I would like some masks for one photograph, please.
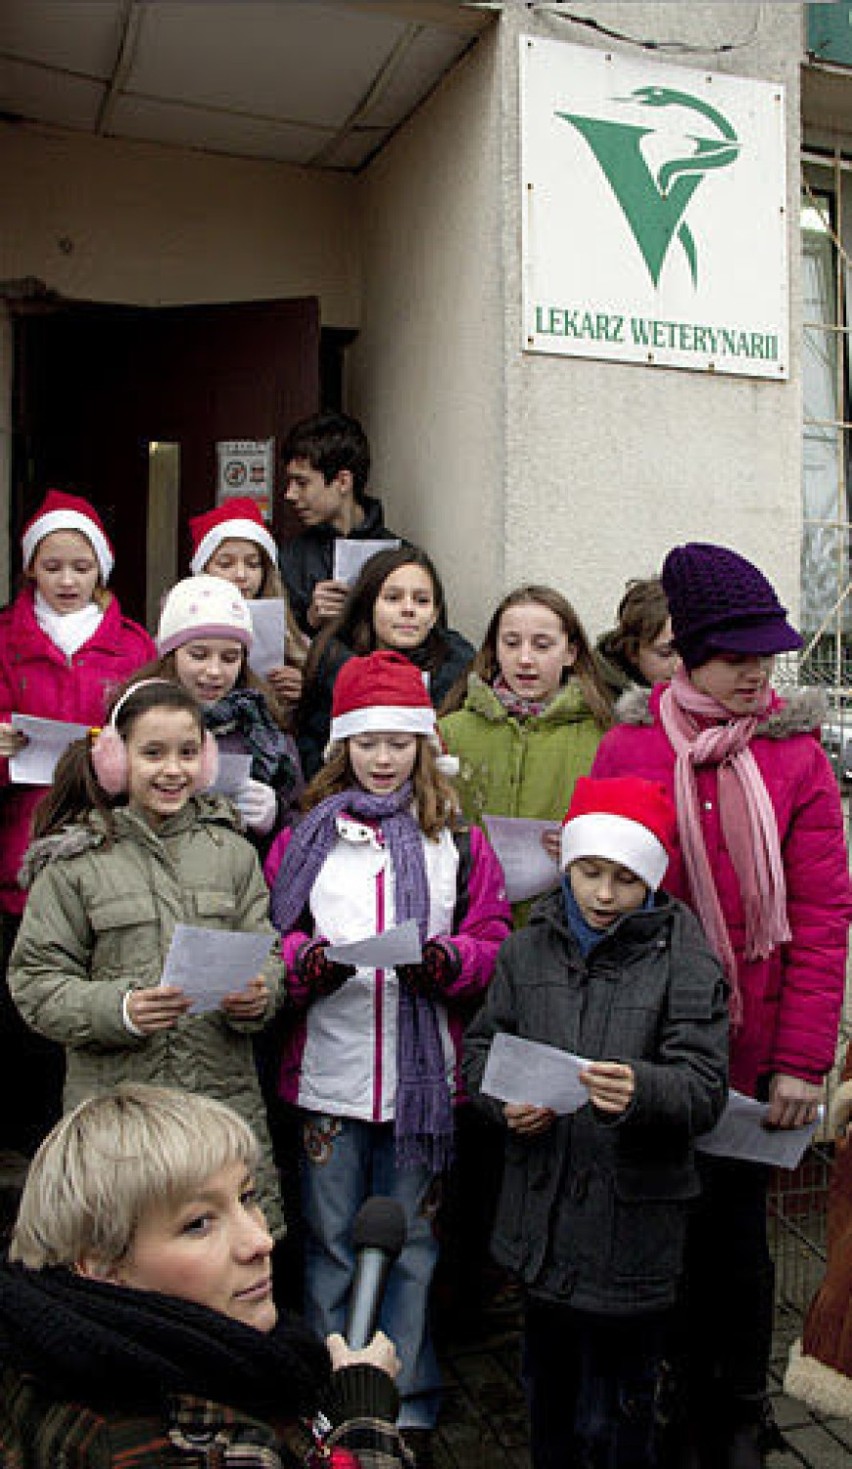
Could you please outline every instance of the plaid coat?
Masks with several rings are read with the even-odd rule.
[[[307,1429],[299,1425],[273,1426],[214,1402],[182,1395],[171,1400],[169,1415],[96,1412],[79,1403],[54,1399],[42,1383],[15,1368],[7,1368],[0,1378],[0,1461],[5,1469],[323,1469],[403,1469],[409,1462],[394,1425],[374,1418],[353,1418],[338,1426],[318,1449]]]

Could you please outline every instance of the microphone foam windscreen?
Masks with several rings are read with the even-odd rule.
[[[399,1255],[407,1235],[405,1212],[398,1200],[381,1196],[373,1196],[364,1202],[354,1219],[352,1236],[354,1249],[379,1249],[394,1257]]]

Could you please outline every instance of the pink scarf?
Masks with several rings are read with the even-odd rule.
[[[742,1022],[742,1001],[735,956],[703,838],[695,772],[701,766],[717,766],[718,796],[722,832],[739,884],[745,916],[745,960],[764,958],[791,936],[786,911],[786,886],[776,817],[765,783],[749,746],[759,724],[757,716],[736,716],[694,686],[684,669],[678,669],[660,700],[660,718],[675,752],[675,802],[689,888],[707,938],[722,961],[731,986],[730,1015],[735,1028]],[[770,691],[757,715],[764,716],[772,700]]]

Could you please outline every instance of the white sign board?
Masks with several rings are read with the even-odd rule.
[[[249,497],[257,501],[258,507],[267,519],[272,498],[274,467],[274,438],[263,440],[246,440],[216,441],[218,474],[217,503],[220,504],[232,497]]]
[[[641,57],[617,55],[556,40],[521,37],[521,104],[523,215],[524,350],[783,379],[789,375],[788,286],[784,87],[780,84],[669,65]]]

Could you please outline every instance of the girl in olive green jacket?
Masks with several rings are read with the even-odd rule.
[[[206,1013],[192,1014],[190,1000],[180,988],[159,983],[176,923],[223,931],[268,933],[271,951],[275,934],[268,918],[268,894],[254,849],[236,830],[233,809],[222,798],[201,794],[215,778],[215,745],[190,694],[169,680],[149,679],[133,684],[115,704],[109,725],[93,739],[74,743],[59,763],[53,788],[37,812],[24,877],[33,883],[10,965],[10,991],[23,1017],[35,1030],[66,1047],[65,1110],[124,1081],[141,1081],[202,1093],[227,1102],[246,1119],[262,1141],[257,1190],[274,1233],[281,1234],[281,1209],[264,1106],[255,1071],[251,1037],[273,1014],[280,993],[281,964],[271,953],[257,976]]]
[[[559,824],[570,801],[576,777],[588,773],[603,731],[611,724],[611,702],[575,610],[560,593],[548,587],[524,586],[506,596],[495,611],[469,675],[452,690],[441,711],[440,730],[451,753],[459,759],[457,786],[465,819],[481,827],[486,814],[553,820],[554,887],[558,881]],[[526,918],[528,904],[514,906],[516,927]]]

